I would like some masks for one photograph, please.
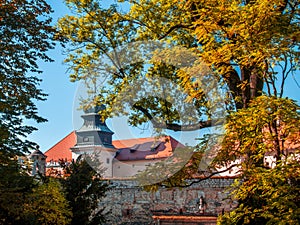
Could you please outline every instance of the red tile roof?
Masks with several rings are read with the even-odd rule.
[[[72,147],[76,144],[76,136],[75,131],[73,131],[70,133],[65,137],[48,150],[44,153],[47,157],[46,161],[49,162],[52,160],[52,161],[57,162],[61,159],[69,161],[73,160],[72,159],[72,153],[70,149]]]
[[[217,216],[213,216],[197,215],[179,215],[173,214],[175,215],[154,215],[151,217],[155,220],[157,220],[161,221],[162,224],[183,224],[187,223],[196,224],[216,224],[217,218]]]
[[[116,157],[119,161],[136,160],[155,159],[160,158],[164,158],[168,157],[172,155],[172,151],[177,147],[183,147],[183,145],[176,140],[169,136],[165,136],[158,139],[153,137],[143,138],[139,138],[123,140],[116,140],[112,142],[116,149],[119,149],[118,153]],[[67,159],[67,161],[72,161],[72,153],[70,149],[72,147],[76,144],[76,136],[75,131],[73,131],[44,153],[47,157],[47,162],[54,161],[58,161],[61,159]]]
[[[114,146],[119,149],[116,158],[121,161],[143,160],[163,158],[166,158],[171,156],[176,147],[184,147],[183,145],[171,137],[170,136],[166,136],[158,139],[153,137],[123,140],[113,141]]]

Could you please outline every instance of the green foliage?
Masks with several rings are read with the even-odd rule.
[[[258,167],[247,171],[247,178],[241,183],[236,183],[233,193],[234,198],[238,199],[239,203],[238,208],[219,217],[218,224],[230,225],[247,224],[264,224],[268,225],[273,224],[296,224],[294,225],[300,224],[300,172],[299,161],[295,160],[290,160],[288,164],[279,163],[274,169],[258,168]]]
[[[27,174],[28,170],[20,166],[16,157],[28,152],[28,150],[34,148],[34,144],[27,139],[27,135],[37,129],[32,126],[25,125],[23,120],[32,120],[39,123],[47,120],[38,115],[35,103],[37,101],[45,100],[46,95],[38,87],[41,80],[33,74],[41,73],[38,67],[37,60],[50,61],[52,60],[47,56],[46,51],[53,48],[53,44],[54,28],[50,26],[51,20],[49,16],[51,9],[49,5],[43,0],[6,0],[0,2],[0,90],[0,181],[0,224],[31,224],[25,218],[24,205],[36,184],[32,178]]]
[[[218,163],[222,162],[222,166],[242,157],[247,159],[242,163],[241,162],[242,169],[247,169],[253,166],[263,166],[264,156],[271,153],[275,156],[275,160],[281,160],[283,156],[287,156],[289,154],[289,150],[294,148],[299,144],[300,120],[300,107],[292,100],[273,97],[262,96],[257,98],[250,103],[248,108],[233,112],[228,118],[225,128],[225,134],[222,145],[222,150],[215,159]]]
[[[101,178],[101,171],[95,171],[86,160],[82,160],[78,159],[76,162],[74,161],[69,165],[65,168],[66,172],[66,178],[62,180],[62,182],[66,195],[66,197],[69,202],[73,215],[71,223],[73,225],[95,225],[103,223],[105,221],[103,213],[103,209],[99,209],[99,202],[105,195],[107,189],[108,183]]]
[[[27,126],[23,124],[25,119],[31,119],[37,122],[43,122],[47,120],[37,115],[37,109],[35,105],[35,101],[45,100],[45,94],[37,87],[41,80],[32,74],[42,72],[38,69],[37,60],[50,61],[52,60],[46,55],[46,51],[53,48],[53,41],[54,29],[50,26],[51,18],[48,16],[51,11],[50,6],[43,0],[35,0],[31,1],[25,0],[7,0],[0,3],[0,35],[1,39],[0,46],[0,86],[1,90],[0,95],[0,148],[4,153],[12,156],[26,152],[32,147],[32,143],[26,139],[26,136],[36,129],[31,126]]]
[[[300,127],[300,108],[293,100],[262,96],[252,101],[247,109],[243,109],[231,114],[226,125],[226,132],[223,142],[222,148],[215,160],[215,164],[227,165],[236,160],[240,169],[240,177],[232,189],[232,197],[238,201],[238,205],[236,209],[227,213],[219,218],[219,224],[300,224],[300,181],[299,177],[300,169],[299,159],[300,145],[299,141]],[[266,156],[274,156],[272,164],[266,164]]]
[[[35,188],[32,191],[27,197],[27,201],[25,202],[24,207],[25,221],[27,220],[29,225],[38,225],[42,224],[47,225],[66,225],[71,223],[72,213],[67,200],[64,195],[62,187],[59,181],[51,178],[48,178],[46,182],[39,185]]]
[[[25,202],[33,187],[35,187],[34,181],[32,177],[31,177],[26,173],[27,171],[22,169],[16,160],[10,160],[8,161],[5,157],[6,165],[0,164],[0,175],[1,173],[0,180],[0,224],[6,225],[15,224],[23,224],[24,218],[23,206]],[[0,157],[2,157],[2,152],[0,152]]]
[[[182,123],[186,124],[195,123],[195,121],[180,121],[177,114],[185,115],[168,97],[176,99],[179,93],[184,93],[178,100],[183,106],[185,101],[191,95],[189,102],[196,106],[197,111],[192,113],[198,123],[198,117],[207,115],[207,100],[203,93],[198,87],[199,83],[192,85],[192,78],[185,79],[182,71],[178,68],[190,64],[199,57],[190,49],[176,49],[175,43],[180,44],[185,47],[190,47],[194,41],[193,35],[181,30],[173,30],[178,36],[170,42],[170,47],[175,51],[167,52],[153,52],[153,46],[161,46],[165,44],[150,43],[139,46],[133,41],[148,41],[157,40],[161,33],[167,32],[169,26],[161,21],[174,25],[178,22],[188,20],[188,17],[184,17],[187,11],[182,10],[170,1],[159,2],[143,1],[139,4],[133,2],[132,8],[127,12],[121,11],[122,6],[113,5],[105,8],[101,6],[101,1],[67,1],[67,5],[73,10],[73,16],[66,16],[60,20],[58,25],[62,35],[69,39],[72,46],[77,47],[75,51],[70,50],[66,60],[72,72],[71,77],[72,81],[83,79],[94,84],[99,79],[95,87],[101,83],[101,73],[108,83],[92,94],[92,98],[83,104],[106,104],[106,116],[127,114],[123,103],[127,103],[131,109],[129,121],[133,125],[139,125],[154,118],[158,120],[158,124],[169,123]],[[167,98],[152,96],[154,91],[149,92],[149,87],[143,82],[148,80],[158,84],[151,84],[158,93],[165,88]],[[143,98],[137,98],[136,93],[145,94],[147,88],[150,95]],[[184,58],[192,52],[191,62]],[[165,54],[175,60],[171,61],[165,60]],[[147,23],[152,23],[153,29],[147,29]],[[171,90],[168,86],[171,82],[175,84]],[[182,87],[191,87],[190,91]],[[124,90],[127,94],[123,99]],[[166,80],[156,79],[162,77]],[[92,99],[96,95],[96,99]]]
[[[208,102],[208,96],[203,90],[205,83],[201,86],[198,79],[207,70],[198,66],[202,63],[211,70],[210,76],[216,76],[219,83],[215,85],[221,87],[225,82],[230,92],[226,94],[232,97],[234,102],[228,100],[224,103],[227,108],[238,108],[247,107],[250,100],[262,94],[264,84],[269,95],[282,96],[284,83],[289,74],[298,69],[299,53],[299,2],[292,0],[235,1],[219,0],[182,1],[166,0],[121,1],[104,8],[101,0],[69,0],[65,3],[73,11],[73,15],[63,17],[59,22],[60,34],[67,38],[72,46],[66,60],[72,72],[71,80],[92,79],[103,73],[108,83],[92,96],[98,95],[97,100],[91,99],[89,104],[106,104],[106,116],[110,116],[128,113],[121,108],[116,107],[120,93],[133,87],[137,87],[135,81],[158,76],[166,78],[178,85],[186,95],[184,101],[192,102],[199,111],[196,115],[200,121],[211,117],[210,109],[214,104]],[[130,119],[131,125],[138,125],[157,117],[167,124],[177,124],[183,130],[183,121],[178,121],[178,115],[174,109],[174,105],[163,104],[154,97],[140,100],[138,108],[133,105]],[[141,48],[136,49],[130,44],[137,41],[154,41],[171,44],[166,46],[170,51],[152,52],[152,60],[137,62],[132,55],[141,55]],[[182,50],[178,50],[178,46],[184,47],[187,52],[193,53],[196,58],[195,65],[184,65]],[[275,85],[277,77],[282,81],[279,87]],[[176,130],[177,126],[168,126],[168,129]],[[129,48],[121,48],[129,43]],[[132,97],[129,90],[127,96]],[[196,122],[190,120],[187,124]],[[180,69],[183,65],[188,68]],[[199,129],[198,125],[193,129]]]
[[[20,224],[24,225],[53,224],[59,224],[64,225],[69,224],[72,216],[71,211],[68,206],[68,203],[64,196],[63,191],[59,182],[52,179],[49,180],[45,178],[46,182],[40,182],[28,174],[28,170],[20,166],[15,160],[11,160],[7,166],[1,166],[0,187],[0,224],[7,225],[15,225]]]

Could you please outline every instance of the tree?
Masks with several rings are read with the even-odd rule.
[[[21,170],[20,166],[16,160],[10,160],[7,165],[0,165],[0,175],[1,173],[0,180],[0,224],[6,225],[17,224],[24,224],[23,218],[23,210],[24,212],[23,206],[28,196],[31,191],[35,186],[35,181],[34,183],[33,177],[28,176],[27,170]],[[0,156],[3,154],[0,152]]]
[[[24,120],[33,120],[37,122],[45,122],[46,120],[38,115],[35,101],[45,100],[45,94],[38,87],[41,80],[33,74],[42,72],[38,68],[37,60],[52,61],[46,54],[47,50],[53,48],[54,28],[50,25],[51,19],[48,15],[51,13],[51,8],[45,1],[9,0],[0,2],[0,34],[1,38],[0,47],[0,85],[1,89],[0,106],[0,148],[4,157],[5,153],[9,157],[21,154],[28,151],[28,149],[33,148],[33,143],[26,139],[26,136],[36,129],[32,126],[25,125]]]
[[[39,123],[47,120],[38,115],[36,105],[36,101],[45,100],[46,95],[38,87],[40,79],[33,74],[41,73],[38,67],[37,60],[51,61],[46,52],[54,46],[53,40],[55,29],[50,25],[51,19],[49,16],[51,9],[49,5],[43,0],[5,0],[0,2],[0,94],[0,189],[1,207],[0,220],[0,224],[25,224],[23,213],[23,208],[25,201],[32,189],[36,185],[33,179],[28,175],[28,171],[20,166],[18,162],[18,157],[28,152],[29,149],[35,148],[35,144],[27,139],[27,135],[37,129],[32,126],[27,126],[25,120],[32,120]]]
[[[61,180],[66,194],[66,197],[69,202],[73,215],[71,223],[73,225],[95,225],[100,224],[105,221],[104,219],[104,215],[102,214],[104,209],[99,209],[99,204],[100,200],[104,197],[107,189],[108,183],[101,178],[101,170],[97,171],[91,167],[89,163],[85,160],[78,158],[77,161],[74,161],[69,165],[65,167],[65,174],[66,178]],[[99,164],[97,164],[98,169]]]
[[[264,84],[267,94],[282,97],[284,84],[287,76],[297,69],[299,54],[298,50],[299,44],[299,2],[291,0],[251,1],[233,0],[235,1],[220,0],[201,1],[147,0],[139,1],[129,0],[129,9],[124,11],[122,5],[125,1],[119,1],[120,7],[114,4],[106,8],[102,6],[101,1],[93,0],[80,1],[76,0],[68,0],[67,4],[73,11],[73,15],[62,18],[59,23],[60,33],[70,40],[72,47],[66,60],[72,71],[71,80],[87,79],[92,74],[104,72],[108,83],[98,91],[94,104],[106,104],[107,117],[116,114],[127,114],[122,107],[117,107],[119,94],[132,87],[137,87],[136,80],[157,77],[163,77],[177,84],[185,90],[187,101],[192,102],[197,109],[202,109],[197,112],[197,121],[180,121],[176,108],[165,99],[151,98],[145,98],[132,105],[130,121],[132,125],[138,125],[148,121],[159,121],[153,126],[174,130],[196,130],[214,125],[208,100],[199,80],[200,73],[189,73],[175,66],[170,62],[174,58],[178,59],[182,58],[181,52],[174,51],[161,62],[155,60],[152,66],[144,66],[142,62],[131,62],[130,54],[121,54],[116,48],[133,42],[159,40],[165,42],[172,43],[171,48],[175,46],[182,46],[195,53],[200,61],[204,62],[211,70],[213,74],[218,76],[219,86],[225,83],[230,91],[226,94],[232,97],[233,101],[226,100],[227,108],[239,109],[247,106],[250,100],[262,94]],[[98,61],[106,55],[113,67],[107,67],[107,61]],[[275,86],[278,78],[281,82],[279,88]],[[196,60],[196,67],[200,62]],[[125,53],[129,48],[124,48]]]
[[[29,176],[26,169],[22,169],[16,161],[10,161],[10,165],[0,167],[1,171],[0,184],[0,224],[11,225],[15,225],[19,224],[26,225],[49,224],[69,224],[72,215],[68,205],[68,203],[64,196],[60,183],[56,180],[44,178],[40,180],[34,179],[34,177]]]
[[[247,172],[247,179],[242,181],[244,183],[237,182],[235,185],[235,189],[233,193],[233,197],[238,200],[239,203],[236,209],[219,217],[218,224],[229,224],[227,225],[241,224],[300,224],[300,213],[299,209],[300,201],[299,190],[300,192],[299,169],[299,161],[294,160],[286,164],[279,162],[276,167],[272,169],[262,168],[253,168]]]
[[[299,111],[300,107],[293,100],[262,96],[250,102],[249,107],[232,114],[226,126],[226,133],[223,141],[222,148],[215,160],[216,165],[229,165],[233,162],[237,163],[240,170],[240,175],[232,189],[232,197],[238,201],[238,207],[231,212],[229,212],[219,218],[219,224],[300,224],[300,213],[299,209],[300,201],[300,184],[299,175],[300,169],[299,162],[300,144],[299,140],[300,128],[300,115]],[[271,156],[271,160],[266,159]]]
[[[71,223],[72,213],[67,200],[66,199],[63,192],[63,189],[59,181],[52,178],[46,178],[44,183],[40,184],[32,190],[32,192],[28,195],[24,205],[24,217],[22,223],[23,224],[37,225],[41,224],[50,225],[67,225]]]

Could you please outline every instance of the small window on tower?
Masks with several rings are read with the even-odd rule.
[[[88,137],[84,137],[83,140],[83,142],[89,142],[89,138]]]
[[[104,137],[103,141],[105,142],[103,143],[108,143],[108,138],[106,137]]]
[[[106,161],[108,165],[110,162],[109,158],[108,157]]]

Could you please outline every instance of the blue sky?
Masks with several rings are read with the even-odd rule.
[[[55,49],[49,51],[49,56],[56,61],[52,63],[38,63],[43,72],[40,77],[43,80],[40,87],[49,95],[46,101],[37,103],[39,114],[48,120],[48,122],[40,124],[34,124],[39,130],[30,135],[29,138],[39,144],[42,151],[45,151],[63,137],[73,130],[72,123],[72,116],[73,98],[76,88],[76,84],[69,81],[66,65],[63,65],[64,56],[63,55],[61,46],[57,45]],[[55,22],[67,12],[67,10],[62,0],[47,0],[54,10],[53,16]]]
[[[78,128],[78,126],[81,122],[77,115],[73,119],[74,104],[74,97],[75,97],[78,84],[70,82],[68,77],[67,66],[63,64],[64,57],[62,48],[58,45],[54,50],[49,51],[49,55],[56,61],[52,63],[40,63],[40,68],[44,71],[41,77],[43,80],[40,87],[49,95],[46,101],[37,103],[39,114],[48,120],[48,123],[37,124],[33,124],[39,129],[29,136],[29,138],[39,144],[42,151],[46,151],[73,130]],[[148,136],[150,133],[143,133],[141,130],[137,129],[133,131],[129,129],[125,121],[119,119],[115,119],[114,122],[108,121],[108,123],[117,134],[113,135],[115,139],[122,139],[140,136]],[[62,0],[47,0],[54,10],[53,16],[54,18],[54,22],[56,22],[58,18],[64,16],[68,11]],[[300,89],[292,78],[287,80],[285,95],[293,99],[300,101]],[[105,0],[105,3],[114,2],[112,1]],[[298,76],[297,80],[300,84],[300,79]],[[187,134],[190,136],[196,134]],[[299,76],[299,72],[295,75]]]

